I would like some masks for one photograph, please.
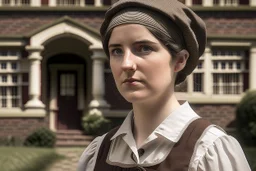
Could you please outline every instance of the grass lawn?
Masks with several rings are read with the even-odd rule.
[[[251,167],[252,171],[256,171],[256,149],[255,147],[253,148],[245,148],[243,149],[246,155],[248,161]]]
[[[53,150],[55,149],[37,148],[16,147],[0,147],[0,165],[1,171],[42,171],[46,169],[51,163],[59,159],[63,158],[64,157],[59,155]]]

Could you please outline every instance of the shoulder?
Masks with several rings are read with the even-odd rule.
[[[226,134],[225,131],[218,127],[213,125],[211,125],[206,129],[201,137],[198,141],[190,164],[191,168],[195,168],[191,170],[211,171],[216,170],[222,171],[226,170],[235,171],[241,170],[246,171],[250,170],[249,166],[242,149],[238,141],[233,137]]]
[[[118,129],[120,127],[115,127],[117,128],[114,128],[105,134],[101,136],[96,137],[87,147],[82,154],[78,162],[78,171],[93,171],[97,158],[100,148],[102,144],[105,139],[110,139],[113,135]]]
[[[95,163],[97,158],[97,154],[101,145],[101,144],[104,139],[106,135],[105,133],[104,135],[96,137],[86,148],[82,154],[79,160],[78,165],[78,171],[92,171],[94,168]]]

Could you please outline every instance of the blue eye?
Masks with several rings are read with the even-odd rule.
[[[114,48],[116,49],[112,49],[110,52],[110,55],[114,56],[118,56],[123,55],[123,50],[119,48]]]
[[[141,45],[141,47],[140,45],[137,51],[137,52],[147,54],[151,53],[153,50],[154,49],[150,46],[146,45]]]

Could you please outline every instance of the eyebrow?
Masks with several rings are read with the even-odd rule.
[[[134,43],[132,44],[157,44],[157,43],[146,39],[145,40],[141,40],[137,41]],[[109,47],[119,47],[122,45],[120,44],[111,44],[107,47],[111,48]]]

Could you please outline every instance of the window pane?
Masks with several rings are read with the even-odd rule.
[[[18,87],[11,87],[11,96],[17,96],[18,94]]]
[[[12,81],[13,83],[17,83],[18,81],[18,76],[16,75],[12,75]]]
[[[214,74],[213,77],[213,93],[216,94],[241,94],[243,91],[243,81],[242,83],[243,78],[243,74],[241,73],[233,73],[229,74]]]
[[[7,87],[0,87],[0,96],[7,96]]]
[[[3,63],[1,63],[1,69],[5,70],[6,68],[7,70],[7,63],[5,62]]]
[[[203,90],[202,86],[203,84],[203,79],[202,75],[204,74],[200,73],[194,73],[193,76],[194,90],[194,92],[202,92]]]
[[[12,64],[11,62],[11,68],[14,70],[18,69],[17,68],[17,63],[13,62]]]
[[[0,80],[4,83],[8,82],[7,75],[2,75],[2,80]]]
[[[0,56],[8,56],[8,52],[6,51],[0,51]]]
[[[7,99],[2,99],[1,104],[2,107],[5,108],[7,107]]]
[[[18,99],[14,98],[16,99],[12,99],[12,107],[18,107]]]

